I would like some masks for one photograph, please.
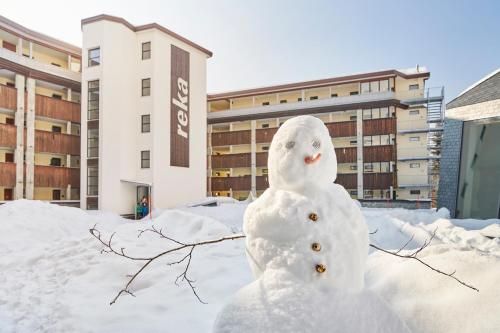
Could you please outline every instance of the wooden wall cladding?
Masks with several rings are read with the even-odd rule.
[[[48,187],[65,188],[68,184],[75,188],[79,188],[80,184],[80,169],[76,168],[57,167],[47,166],[35,166],[34,183],[35,181],[34,187]]]
[[[353,163],[357,161],[357,148],[355,147],[348,147],[344,148],[335,148],[335,152],[337,157],[337,162],[340,163]]]
[[[392,187],[393,185],[393,173],[365,173],[363,176],[363,185],[364,189],[389,189],[391,185]]]
[[[251,188],[251,176],[247,176],[233,177],[212,177],[211,180],[212,191],[228,191],[230,188],[234,191],[249,191]]]
[[[395,161],[395,150],[394,145],[384,145],[382,146],[368,146],[364,147],[363,152],[363,159],[365,163],[374,162],[380,162]]]
[[[267,129],[257,129],[256,132],[256,143],[271,143],[272,139],[276,132],[277,132],[278,128],[269,128]]]
[[[11,188],[15,186],[16,180],[16,164],[14,163],[0,163],[0,186],[5,187]]]
[[[357,122],[355,121],[348,121],[344,122],[328,123],[325,124],[329,131],[330,135],[332,138],[341,137],[345,137],[356,136],[357,134]]]
[[[342,185],[345,189],[357,189],[357,174],[338,174],[335,183]]]
[[[245,130],[243,131],[221,132],[211,133],[212,146],[224,146],[233,145],[250,144],[251,140],[251,130]]]
[[[69,121],[77,123],[81,123],[81,114],[80,105],[81,104],[62,100],[41,95],[36,95],[35,100],[35,113],[37,116],[41,116],[49,118],[62,120]],[[25,97],[25,101],[28,99]]]
[[[3,108],[11,110],[16,110],[17,108],[17,89],[3,85],[0,85],[0,107]]]
[[[385,118],[381,119],[363,120],[363,135],[378,135],[391,134],[395,134],[397,126],[396,123],[396,118]]]
[[[268,188],[269,186],[268,176],[256,176],[256,189],[259,190],[264,190]]]
[[[0,147],[16,148],[16,131],[17,127],[13,125],[5,124],[0,124]]]
[[[76,155],[80,155],[80,137],[73,135],[36,130],[35,133],[35,152],[43,152]]]
[[[217,155],[211,155],[211,162],[212,168],[226,168],[245,167],[249,167],[251,164],[251,158],[250,153],[241,153],[239,154]]]
[[[261,153],[256,153],[256,166],[259,167],[267,167],[268,163],[268,153],[266,152],[259,152]]]

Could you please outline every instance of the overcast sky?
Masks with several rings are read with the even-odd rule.
[[[202,0],[150,1],[99,0],[57,1],[24,0],[20,1],[2,1],[0,14],[29,28],[80,46],[81,42],[80,19],[104,13],[123,17],[133,24],[158,23],[213,51],[215,56],[208,60],[208,93],[321,78],[381,69],[413,67],[417,64],[427,67],[432,73],[428,86],[445,86],[448,101],[472,83],[500,66],[500,1],[426,1],[361,1],[275,1],[271,0],[233,1]]]

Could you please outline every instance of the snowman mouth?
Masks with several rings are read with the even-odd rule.
[[[321,157],[321,153],[317,153],[312,156],[307,156],[304,158],[304,162],[309,165],[314,163],[318,161]]]

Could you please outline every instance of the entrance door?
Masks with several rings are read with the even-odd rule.
[[[13,189],[6,189],[8,188],[4,189],[4,200],[7,201],[13,200]]]
[[[144,197],[147,202],[147,211],[149,214],[150,208],[150,204],[149,187],[145,186],[137,186],[137,195],[136,199],[137,205],[141,205],[141,201],[142,201]],[[142,215],[146,215],[143,210],[136,210],[136,218],[140,218],[145,217]]]

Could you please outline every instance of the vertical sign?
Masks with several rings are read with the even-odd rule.
[[[170,166],[189,167],[189,138],[190,134],[189,127],[189,120],[190,115],[189,110],[189,68],[190,64],[189,53],[171,44],[171,101],[170,106],[171,114],[170,123],[171,121],[170,134]]]

